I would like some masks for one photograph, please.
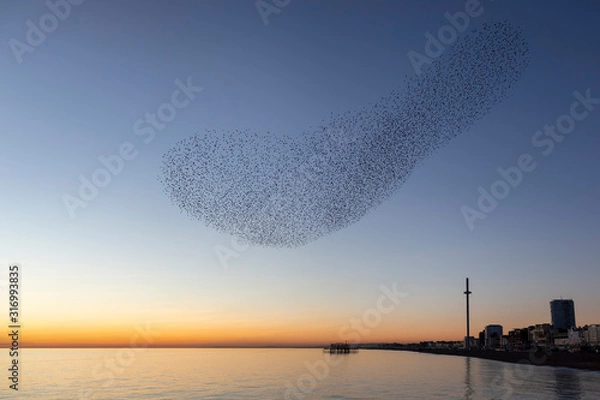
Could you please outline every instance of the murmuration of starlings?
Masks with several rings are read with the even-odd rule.
[[[182,211],[221,232],[228,233],[252,245],[268,247],[299,247],[355,223],[397,191],[421,162],[469,128],[509,95],[530,62],[529,47],[521,29],[506,22],[497,22],[484,25],[465,34],[439,59],[431,64],[421,75],[406,79],[401,86],[376,102],[356,111],[333,115],[319,126],[309,128],[298,138],[248,131],[207,131],[182,140],[164,154],[161,179],[166,193]]]

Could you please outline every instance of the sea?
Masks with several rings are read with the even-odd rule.
[[[20,351],[17,390],[11,389],[11,373],[8,355],[5,359],[3,386],[0,390],[0,399],[179,399],[473,399],[529,399],[533,400],[600,399],[600,372],[506,363],[474,358],[380,350],[364,350],[349,354],[330,354],[319,349],[183,349],[105,348],[101,349],[24,349]]]

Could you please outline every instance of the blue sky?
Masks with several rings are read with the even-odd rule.
[[[575,90],[600,97],[598,3],[592,1],[482,2],[483,14],[471,20],[469,29],[487,22],[507,20],[522,27],[531,46],[532,62],[510,97],[464,134],[423,163],[393,197],[357,223],[298,249],[249,248],[223,268],[215,254],[215,246],[231,246],[231,239],[182,214],[163,193],[159,180],[161,155],[178,141],[204,130],[249,129],[296,136],[333,113],[359,108],[382,97],[415,74],[406,54],[411,50],[423,52],[426,31],[435,32],[446,23],[444,13],[464,10],[465,1],[407,2],[382,1],[328,2],[293,0],[265,25],[252,1],[128,1],[87,1],[71,8],[71,14],[18,64],[8,42],[13,38],[24,42],[28,19],[36,22],[49,11],[43,0],[0,4],[1,55],[0,162],[0,261],[23,264],[25,302],[31,321],[73,306],[73,318],[101,311],[127,320],[168,319],[154,309],[170,309],[202,325],[203,311],[273,322],[285,315],[335,328],[374,304],[380,285],[393,282],[409,293],[404,306],[387,317],[382,329],[389,339],[413,338],[414,324],[432,326],[442,320],[453,339],[462,328],[464,276],[472,277],[474,328],[496,321],[510,327],[549,321],[549,300],[561,296],[574,298],[579,323],[598,323],[599,237],[600,162],[598,157],[600,108],[594,109],[547,158],[530,144],[534,133],[570,110]],[[480,185],[488,189],[499,177],[496,168],[516,165],[518,156],[530,152],[539,165],[485,220],[476,222],[474,232],[468,229],[460,210],[462,205],[475,206]],[[62,202],[63,194],[77,194],[80,174],[89,177],[101,165],[97,157],[116,153],[123,142],[131,142],[139,153],[73,220]],[[147,145],[133,131],[134,122],[170,99],[178,80],[188,80],[204,89]],[[437,331],[422,339],[445,336]]]

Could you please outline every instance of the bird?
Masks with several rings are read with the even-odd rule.
[[[530,49],[522,29],[504,21],[486,24],[465,34],[419,76],[406,77],[402,85],[377,101],[356,111],[333,113],[313,127],[307,128],[299,138],[249,130],[207,130],[181,140],[163,154],[160,179],[165,193],[182,212],[215,230],[235,236],[251,245],[276,248],[293,248],[302,246],[354,224],[398,191],[417,167],[433,154],[489,113],[494,106],[508,97],[530,63]]]

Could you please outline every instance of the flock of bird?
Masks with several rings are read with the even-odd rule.
[[[193,136],[179,142],[163,156],[162,181],[166,193],[179,208],[208,226],[232,235],[253,245],[272,247],[294,247],[301,246],[354,223],[398,190],[418,164],[458,135],[463,133],[507,96],[529,63],[529,48],[521,30],[505,22],[485,25],[463,36],[420,75],[406,80],[403,85],[375,103],[356,111],[333,116],[325,125],[309,129],[298,139],[250,131],[207,132]]]

